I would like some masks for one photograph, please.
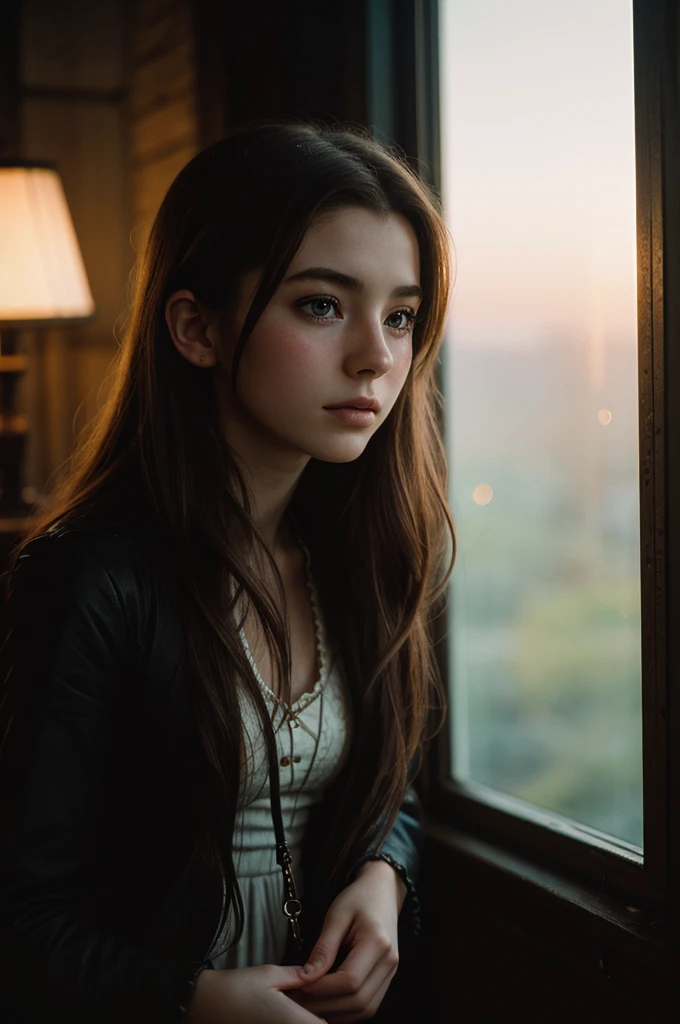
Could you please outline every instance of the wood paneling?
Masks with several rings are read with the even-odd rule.
[[[60,172],[96,306],[95,316],[87,323],[19,333],[19,348],[31,356],[31,365],[18,397],[31,425],[25,464],[25,484],[47,494],[64,472],[76,441],[107,397],[130,297],[130,278],[164,194],[178,172],[198,150],[193,26],[189,0],[103,0],[90,8],[72,0],[55,5],[48,0],[25,0],[20,10],[17,102],[16,118],[21,132],[15,155],[54,161]]]
[[[512,929],[500,918],[488,914],[476,905],[475,896],[458,891],[442,897],[441,876],[430,876],[424,895],[425,926],[428,935],[427,956],[423,956],[422,977],[427,979],[426,991],[430,993],[427,1020],[469,1022],[514,1019],[530,1022],[549,1021],[554,1024],[578,1021],[582,1024],[613,1020],[623,1023],[658,1024],[669,1019],[663,1005],[654,1001],[654,987],[636,997],[603,972],[590,971],[521,931],[521,926]]]
[[[0,31],[0,156],[7,158],[15,158],[19,153],[19,102],[18,98],[19,76],[20,0],[4,0],[2,7],[2,31]]]
[[[86,397],[100,386],[99,365],[110,361],[117,351],[114,329],[127,304],[127,286],[135,255],[130,243],[129,158],[126,99],[127,75],[125,6],[118,0],[104,0],[88,7],[73,0],[64,0],[56,5],[46,0],[25,0],[21,7],[19,59],[19,117],[21,129],[20,156],[53,161],[58,166],[97,310],[93,318],[85,323],[20,333],[20,348],[31,355],[31,364],[23,390],[30,427],[24,481],[40,493],[48,493],[62,474],[75,443],[74,418]],[[100,355],[90,359],[84,353],[101,349]]]
[[[22,82],[24,86],[37,86],[104,90],[122,86],[124,75],[123,25],[120,0],[99,0],[92,4],[84,4],[78,0],[24,0],[22,7]]]
[[[160,3],[156,0],[143,0],[130,9],[130,78],[129,123],[131,158],[132,221],[136,248],[142,250],[161,201],[173,179],[200,148],[199,141],[194,36],[189,2]]]

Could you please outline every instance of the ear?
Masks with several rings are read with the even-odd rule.
[[[191,291],[184,289],[175,292],[168,298],[165,308],[165,318],[173,344],[179,353],[188,361],[201,368],[214,366],[217,360],[215,340],[217,329],[214,316],[198,302]]]

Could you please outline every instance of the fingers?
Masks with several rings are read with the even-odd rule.
[[[289,993],[280,992],[277,997],[282,1001],[276,1012],[276,1018],[277,1024],[319,1024],[320,1018],[311,1009],[296,1002]],[[251,1019],[247,1017],[243,1019]]]
[[[341,945],[346,936],[352,920],[350,915],[329,912],[326,917],[323,929],[317,941],[309,954],[308,963],[312,969],[306,976],[307,983],[315,981],[332,968]]]
[[[354,995],[361,990],[378,966],[384,969],[378,973],[380,977],[396,969],[399,961],[397,951],[386,934],[377,934],[373,933],[352,947],[346,958],[333,973],[327,974],[317,980],[312,975],[313,983],[305,986],[304,995],[322,998]]]
[[[291,993],[291,998],[312,1012],[320,1014],[331,1012],[335,1014],[363,1011],[377,999],[381,1000],[396,972],[396,967],[392,967],[381,960],[361,985],[347,981],[342,994],[334,995],[321,994],[315,995],[308,994],[304,989]]]
[[[332,1018],[326,1024],[350,1024],[372,1018],[377,1013],[390,985],[393,977],[391,975],[380,987],[371,1000],[367,1003],[362,999],[354,1010],[333,1012]]]
[[[254,970],[266,970],[267,974],[267,983],[273,988],[281,990],[294,989],[298,989],[308,983],[309,978],[303,971],[301,966],[296,965],[288,966],[283,966],[271,964],[266,964]]]
[[[229,1017],[241,1021],[259,1020],[275,1021],[279,1024],[319,1024],[319,1017],[304,1005],[298,1004],[285,992],[280,989],[297,983],[300,973],[299,968],[269,964],[230,970],[217,970],[208,974],[215,975],[216,984],[206,990],[198,988],[195,996],[202,997],[202,1003],[197,1008],[201,1020],[223,1020],[225,1006],[231,1007]]]
[[[383,942],[376,952],[376,945],[372,944],[372,954],[366,959],[366,952],[357,946],[335,973],[327,975],[310,987],[306,987],[291,994],[291,998],[312,1012],[319,1014],[332,1012],[333,1024],[347,1024],[351,1021],[363,1019],[362,1015],[369,1011],[376,1012],[397,970],[399,961],[398,954],[389,941],[386,948]],[[376,960],[365,978],[361,973],[372,960]],[[385,952],[380,956],[379,948],[385,948]],[[368,942],[360,945],[368,946]]]

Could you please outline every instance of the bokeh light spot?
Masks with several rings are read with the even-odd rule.
[[[472,496],[475,503],[479,505],[485,505],[489,503],[494,495],[491,487],[487,485],[477,485],[473,491]]]

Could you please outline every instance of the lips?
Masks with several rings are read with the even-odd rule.
[[[370,410],[376,412],[380,410],[381,406],[380,402],[373,396],[369,397],[364,396],[324,407],[328,409],[350,408],[362,410]]]

